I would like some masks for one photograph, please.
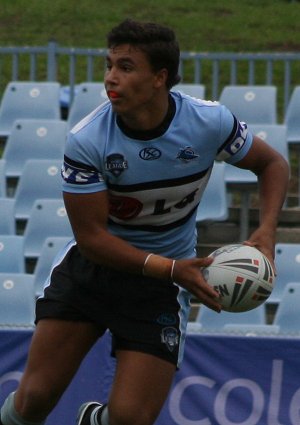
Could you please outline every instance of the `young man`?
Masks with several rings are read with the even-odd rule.
[[[41,425],[60,398],[87,352],[108,328],[113,336],[113,352],[117,360],[116,373],[107,406],[94,401],[83,405],[78,414],[78,425],[152,425],[159,413],[168,394],[174,373],[182,358],[190,294],[219,313],[218,294],[205,282],[200,269],[210,264],[210,258],[195,258],[196,233],[195,219],[196,211],[216,158],[253,170],[258,175],[260,184],[261,220],[258,228],[245,243],[256,246],[273,261],[277,220],[286,193],[288,178],[288,166],[285,160],[261,140],[247,132],[247,126],[236,119],[227,108],[216,103],[200,101],[170,90],[178,81],[179,48],[172,30],[156,24],[126,20],[109,33],[105,85],[109,101],[95,110],[71,130],[67,143],[62,174],[65,205],[75,236],[53,269],[43,296],[37,302],[37,323],[25,372],[16,393],[9,395],[1,411],[2,425]]]

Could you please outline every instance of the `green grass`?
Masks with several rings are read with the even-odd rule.
[[[52,38],[56,39],[62,46],[85,47],[105,47],[105,36],[109,29],[123,19],[127,17],[144,20],[152,20],[171,26],[176,30],[182,50],[205,51],[241,51],[245,52],[270,51],[299,51],[300,45],[300,3],[286,0],[224,0],[146,0],[97,0],[1,0],[0,17],[0,45],[4,46],[13,45],[44,45]]]

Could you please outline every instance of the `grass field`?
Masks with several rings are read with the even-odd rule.
[[[54,38],[62,46],[85,47],[105,47],[105,35],[109,29],[123,19],[129,17],[136,19],[155,21],[172,26],[176,31],[182,50],[219,52],[224,51],[262,52],[287,51],[300,51],[300,2],[285,0],[216,0],[123,0],[67,0],[1,0],[0,15],[0,46],[30,46],[47,44],[48,40]]]

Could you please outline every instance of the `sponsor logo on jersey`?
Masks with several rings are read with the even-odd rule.
[[[199,155],[195,153],[195,152],[192,147],[188,146],[184,147],[186,148],[181,148],[178,153],[176,158],[177,158],[185,162],[188,162],[195,159],[199,157]]]
[[[105,170],[111,172],[115,177],[119,176],[122,172],[128,168],[128,163],[124,156],[118,153],[117,153],[107,156],[105,164]]]
[[[159,149],[151,147],[147,147],[147,148],[142,149],[139,153],[140,158],[147,161],[155,160],[161,157],[161,152]]]

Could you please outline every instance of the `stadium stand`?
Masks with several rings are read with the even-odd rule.
[[[20,177],[26,160],[31,159],[57,159],[62,161],[64,148],[67,132],[67,127],[66,122],[62,120],[40,119],[19,119],[14,122],[11,133],[6,142],[3,153],[3,158],[6,162],[5,172],[7,178],[16,177]]]
[[[289,144],[300,143],[300,86],[296,86],[294,89],[290,98],[284,118],[284,123],[287,128],[287,141]]]
[[[107,100],[107,95],[104,87],[104,83],[100,82],[83,82],[77,86],[76,94],[70,107],[67,122],[69,130],[77,123],[101,104]]]
[[[44,242],[47,237],[54,236],[63,236],[72,238],[73,236],[72,230],[67,216],[63,201],[55,199],[39,199],[34,202],[27,223],[24,233],[24,252],[25,258],[38,258],[40,254]]]
[[[267,303],[272,303],[279,304],[282,298],[284,290],[288,282],[297,282],[300,278],[300,244],[296,243],[286,243],[282,242],[276,244],[275,257],[275,261],[277,273],[275,286],[270,296],[267,301]]]
[[[25,273],[24,240],[23,236],[19,235],[0,235],[0,272]]]
[[[40,252],[40,256],[38,257],[34,271],[34,282],[35,292],[36,296],[40,296],[42,293],[44,285],[49,274],[52,266],[55,260],[55,258],[62,248],[66,246],[70,239],[69,237],[61,237],[50,237],[46,238],[43,244]]]
[[[33,275],[22,273],[0,273],[0,326],[33,326],[34,324],[35,300]]]
[[[238,116],[240,120],[247,122],[249,124],[277,124],[277,88],[274,86],[260,86],[256,85],[252,86],[244,86],[232,85],[230,86],[225,86],[222,90],[219,98],[219,102],[227,106],[232,112]]]
[[[197,212],[196,221],[204,223],[204,222],[223,221],[227,219],[229,214],[228,205],[228,201],[226,189],[225,178],[225,167],[224,163],[215,162],[209,181],[205,190],[203,194],[202,200],[198,208]]]
[[[0,197],[6,197],[7,195],[6,180],[6,176],[5,172],[6,162],[4,159],[0,159]]]
[[[34,159],[32,160],[27,160],[25,164],[21,175],[19,179],[14,198],[15,198],[15,216],[16,220],[28,220],[32,206],[35,200],[45,198],[62,199],[61,180],[61,160]],[[33,182],[38,182],[38,184],[33,184]]]
[[[190,96],[200,99],[204,99],[205,95],[205,86],[201,84],[195,84],[182,83],[175,85],[172,89],[172,91],[179,91],[184,93]]]
[[[278,326],[281,333],[300,333],[300,311],[299,307],[300,303],[300,275],[298,274],[299,281],[295,282],[291,282],[287,283],[283,291],[280,303],[279,304],[274,319],[274,326]]]
[[[5,235],[12,235],[16,234],[16,225],[14,213],[15,205],[15,200],[11,198],[3,197],[4,198],[0,198],[0,234]]]
[[[56,82],[40,82],[18,81],[11,81],[6,87],[1,99],[0,110],[0,137],[8,137],[10,133],[15,120],[25,118],[35,118],[60,119],[61,117],[59,97],[60,84]]]

